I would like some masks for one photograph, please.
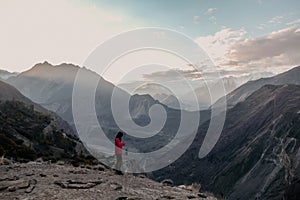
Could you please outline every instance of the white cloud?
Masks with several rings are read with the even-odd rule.
[[[134,28],[134,25],[128,23],[128,16],[120,11],[109,11],[105,8],[101,8],[86,4],[80,1],[58,0],[51,0],[45,1],[33,0],[23,1],[11,0],[9,1],[1,1],[0,12],[0,26],[1,32],[0,43],[1,67],[9,69],[11,71],[18,71],[26,69],[38,62],[46,60],[54,64],[58,64],[62,62],[71,62],[77,64],[82,64],[84,60],[93,49],[102,42],[113,35],[130,28]],[[136,25],[141,23],[136,20],[130,19],[130,21]]]
[[[215,33],[214,35],[210,35],[202,37],[197,37],[196,42],[200,45],[201,45],[208,54],[214,60],[217,65],[219,65],[227,61],[228,60],[225,56],[230,50],[231,49],[231,45],[236,41],[240,40],[246,33],[245,29],[235,30],[229,28],[225,28],[220,31]]]
[[[291,17],[291,13],[288,14],[280,15],[273,17],[267,21],[258,25],[257,28],[261,30],[262,30],[268,27],[275,27],[280,24],[282,24],[286,21],[288,17]],[[299,21],[295,20],[295,21],[287,23],[285,24],[289,26],[299,23]]]
[[[217,8],[210,8],[203,14],[208,15],[210,15],[216,12],[217,10]]]
[[[300,57],[299,53],[300,43],[300,29],[296,27],[291,27],[282,29],[271,33],[265,36],[258,38],[248,38],[244,29],[236,30],[225,28],[214,34],[204,37],[200,37],[196,39],[196,42],[201,45],[214,60],[216,64],[221,66],[224,69],[241,71],[241,73],[256,71],[278,73],[300,64]]]
[[[199,70],[193,68],[191,69],[181,69],[177,68],[179,69],[172,69],[164,71],[159,71],[152,73],[143,75],[146,81],[166,81],[175,82],[183,78],[183,77],[188,79],[191,80],[195,80],[199,79],[203,76]]]
[[[273,67],[277,67],[290,65],[298,65],[300,62],[300,57],[299,53],[300,47],[300,29],[293,27],[282,29],[271,33],[263,37],[251,39],[242,39],[237,41],[231,46],[232,50],[225,55],[232,61],[238,64],[250,64],[252,63],[262,67],[266,66]]]
[[[266,26],[267,25],[263,23],[262,24],[258,25],[257,29],[258,27],[258,29],[263,30]]]
[[[272,18],[267,22],[270,24],[278,24],[282,23],[282,19],[284,19],[284,16],[282,15],[278,16],[276,16]]]
[[[213,14],[217,11],[217,8],[211,8],[207,9],[207,10],[204,14],[204,15],[208,15],[211,17],[208,18],[210,22],[213,22],[211,23],[216,24],[216,18]]]
[[[214,24],[216,24],[216,17],[215,16],[211,16],[210,18],[209,16],[209,21],[210,21]]]
[[[298,24],[300,24],[300,19],[299,19],[286,23],[286,25],[290,26]]]

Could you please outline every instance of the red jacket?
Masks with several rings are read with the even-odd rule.
[[[122,147],[125,146],[125,143],[120,141],[120,139],[119,138],[115,138],[115,153],[118,154],[122,154]]]

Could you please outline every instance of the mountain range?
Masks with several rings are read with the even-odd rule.
[[[195,89],[191,91],[178,92],[176,96],[169,90],[161,86],[156,84],[146,83],[136,89],[134,92],[141,95],[145,94],[149,94],[155,99],[159,101],[170,108],[190,111],[205,110],[207,109],[217,100],[226,94],[237,88],[240,84],[240,80],[233,77],[229,77],[227,78],[223,78],[221,84],[223,84],[225,91],[221,91],[220,84],[220,80],[219,82],[215,81],[207,83],[203,84],[204,83],[198,84],[194,83],[189,87],[194,87]],[[120,86],[126,90],[130,90],[133,85],[129,83],[130,84],[120,84]],[[210,92],[214,92],[214,99],[211,99]]]
[[[280,199],[287,198],[291,199],[299,197],[298,189],[300,184],[299,164],[300,148],[299,143],[300,125],[300,66],[284,73],[271,77],[248,82],[221,98],[226,98],[228,103],[225,123],[221,136],[213,149],[205,158],[199,159],[198,154],[210,122],[210,109],[199,111],[201,115],[200,127],[192,144],[186,152],[177,160],[168,166],[149,175],[156,180],[170,178],[177,184],[190,184],[194,182],[200,182],[205,189],[224,196],[228,199]],[[174,136],[179,125],[181,112],[185,112],[192,117],[194,113],[171,108],[156,100],[149,95],[131,95],[110,83],[92,71],[69,64],[63,64],[54,66],[46,62],[35,65],[32,69],[9,78],[6,81],[17,88],[27,97],[22,96],[17,92],[21,101],[30,101],[26,97],[48,109],[56,113],[70,124],[75,131],[72,110],[72,95],[74,79],[79,69],[84,70],[87,76],[83,77],[83,82],[88,82],[90,76],[97,76],[100,81],[95,94],[95,108],[99,122],[111,140],[119,129],[114,119],[111,108],[112,91],[115,89],[120,92],[122,99],[130,98],[129,105],[129,112],[131,116],[122,118],[123,125],[132,120],[141,127],[150,123],[149,108],[157,103],[166,110],[167,120],[162,130],[156,135],[149,138],[139,139],[126,135],[126,140],[131,151],[148,152],[156,150],[167,144]],[[216,107],[222,99],[216,102]]]
[[[149,108],[155,104],[161,105],[166,111],[168,117],[161,131],[156,135],[150,138],[140,139],[126,135],[126,139],[128,143],[127,147],[133,151],[145,152],[154,150],[166,145],[169,140],[173,138],[177,131],[181,117],[181,111],[179,110],[170,108],[154,99],[149,95],[131,95],[110,83],[95,73],[87,69],[70,64],[63,64],[54,66],[46,62],[37,64],[27,71],[21,73],[17,76],[9,78],[7,82],[14,86],[27,97],[46,108],[56,113],[70,124],[76,132],[73,119],[72,106],[72,100],[73,84],[78,70],[82,70],[86,74],[83,78],[82,83],[88,82],[92,76],[100,79],[96,90],[95,99],[95,108],[98,120],[102,129],[112,141],[117,131],[121,129],[115,121],[111,108],[111,99],[114,89],[121,96],[118,100],[120,105],[123,99],[130,99],[128,107],[131,117],[125,116],[120,116],[122,124],[132,131],[136,127],[131,127],[129,121],[133,121],[139,125],[144,126],[150,123],[149,112]],[[95,138],[97,138],[99,133],[96,128],[98,123],[90,124],[86,134],[91,136],[85,143],[95,146]],[[210,111],[203,111],[200,124],[210,117]],[[85,117],[79,124],[85,124],[92,121]],[[193,116],[195,112],[186,112],[188,115]],[[140,134],[147,134],[147,132],[143,133]]]

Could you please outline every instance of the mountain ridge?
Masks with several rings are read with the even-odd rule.
[[[217,107],[218,107],[221,102],[222,102],[225,97],[227,101],[227,105],[229,108],[232,107],[241,101],[244,101],[246,97],[247,97],[255,91],[257,90],[264,85],[269,84],[277,85],[288,84],[293,84],[300,85],[300,66],[297,66],[287,71],[272,77],[257,79],[259,80],[250,81],[242,85],[236,89],[234,90],[224,97],[222,97],[213,105]]]

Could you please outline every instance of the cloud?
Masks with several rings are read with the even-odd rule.
[[[259,24],[257,28],[261,30],[263,30],[267,25],[263,23],[262,23],[260,24]]]
[[[199,37],[195,40],[200,46],[204,48],[204,49],[217,65],[219,65],[228,60],[225,56],[230,50],[231,49],[231,45],[236,41],[240,40],[247,32],[243,29],[235,30],[229,28],[225,28],[217,32],[213,35],[203,36],[205,37]]]
[[[290,27],[273,32],[263,37],[250,39],[241,39],[234,42],[231,46],[231,51],[226,53],[226,57],[230,59],[230,62],[234,62],[236,65],[245,64],[256,64],[262,67],[267,66],[274,66],[272,67],[287,65],[298,65],[300,62],[299,47],[300,49],[300,29],[295,27]]]
[[[167,88],[171,89],[178,92],[183,95],[186,95],[186,91],[190,91],[190,86],[186,87],[188,86],[184,82],[188,82],[194,89],[204,85],[203,84],[213,84],[221,80],[221,78],[226,82],[234,82],[238,86],[250,80],[255,80],[264,77],[269,77],[274,75],[274,73],[263,71],[248,69],[244,68],[240,69],[224,69],[219,67],[215,68],[212,68],[208,66],[199,68],[199,70],[193,69],[176,69],[164,71],[159,71],[152,73],[144,74],[144,79],[141,81],[133,81],[120,84],[118,86],[130,93],[134,94],[140,91],[146,92],[151,94],[164,93],[169,94],[156,87],[155,86],[156,90],[150,90],[149,85],[162,85]],[[182,96],[183,98],[186,96]],[[180,85],[180,87],[177,86]]]
[[[210,8],[203,14],[208,15],[210,15],[216,12],[217,10],[217,8]]]
[[[152,73],[143,75],[144,79],[144,81],[155,82],[157,81],[162,82],[175,82],[184,79],[191,81],[197,81],[201,80],[210,81],[215,81],[221,79],[219,78],[234,77],[238,77],[242,75],[249,75],[249,72],[246,70],[237,70],[223,69],[219,67],[203,66],[200,67],[187,69],[177,68],[179,69],[172,69],[164,71],[159,71]]]
[[[150,73],[144,73],[142,81],[138,80],[133,80],[133,81],[120,84],[118,86],[131,93],[136,93],[137,91],[136,89],[147,91],[147,93],[151,93],[150,91],[155,94],[156,93],[166,93],[161,90],[156,90],[154,93],[148,86],[151,85],[158,85],[162,87],[167,88],[172,91],[176,94],[182,95],[186,94],[186,92],[191,90],[191,85],[198,86],[203,84],[202,76],[202,72],[192,68],[193,67],[186,66],[185,69],[180,68],[174,69],[163,70]],[[144,86],[147,86],[146,90],[144,90]]]
[[[209,21],[213,23],[214,24],[216,24],[216,18],[213,14],[217,11],[217,8],[210,8],[203,14],[206,15],[212,15],[209,17]]]
[[[195,41],[201,45],[218,66],[228,71],[227,76],[234,76],[240,73],[240,75],[251,74],[255,72],[264,75],[264,72],[277,74],[297,65],[299,65],[300,61],[299,49],[300,45],[300,29],[296,27],[290,27],[273,32],[272,32],[262,37],[256,38],[250,38],[245,30],[243,29],[236,30],[228,28],[224,28],[213,35],[202,37],[198,37]],[[260,76],[256,75],[254,76],[258,77]]]
[[[209,16],[209,21],[210,21],[214,24],[216,24],[216,17],[215,16],[211,16],[210,18]]]
[[[286,25],[291,26],[295,25],[300,23],[300,19],[299,19],[286,23]]]
[[[198,70],[194,69],[171,69],[169,70],[163,71],[159,71],[152,73],[148,74],[144,74],[143,77],[146,81],[152,81],[175,82],[181,79],[185,78],[190,80],[197,79],[201,78],[202,77],[200,72]]]
[[[277,24],[282,24],[286,19],[289,15],[285,14],[286,15],[278,15],[274,17],[273,17],[267,21],[258,25],[257,28],[261,30],[262,30],[268,27],[273,27],[279,25]]]
[[[284,19],[284,16],[282,15],[278,16],[276,16],[272,18],[267,22],[270,24],[278,24],[282,23],[282,19]]]
[[[267,21],[258,25],[257,28],[261,30],[262,30],[268,27],[275,27],[280,24],[283,24],[284,20],[285,22],[287,18],[291,17],[291,13],[288,14],[280,15],[273,17]],[[286,25],[290,26],[296,24],[297,22],[297,20],[294,21],[289,23],[286,23]]]

